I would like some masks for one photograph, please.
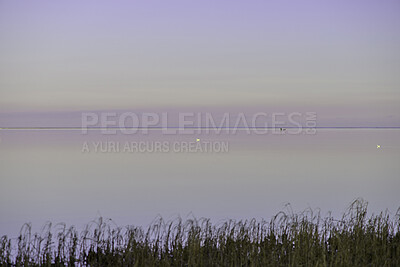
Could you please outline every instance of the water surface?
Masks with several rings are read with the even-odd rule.
[[[282,134],[248,135],[244,130],[233,134],[164,135],[159,131],[152,131],[147,134],[105,136],[98,131],[90,131],[86,136],[75,130],[50,131],[40,130],[0,130],[0,234],[16,235],[24,222],[31,222],[38,229],[47,221],[68,223],[80,227],[98,216],[111,218],[120,225],[132,224],[145,226],[159,214],[167,219],[182,216],[210,217],[215,222],[225,219],[269,218],[290,203],[295,211],[302,211],[308,207],[321,209],[324,215],[331,210],[335,216],[339,216],[353,199],[361,197],[369,201],[370,212],[377,212],[387,209],[394,214],[400,205],[399,191],[400,185],[400,129],[318,129],[317,134]],[[229,143],[229,151],[224,153],[177,153],[173,152],[132,153],[112,152],[106,153],[82,152],[83,142],[152,142],[156,141],[179,142],[195,142],[198,137],[202,141],[225,141]]]

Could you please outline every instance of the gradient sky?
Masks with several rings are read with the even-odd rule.
[[[362,117],[390,118],[388,124],[397,125],[400,120],[400,33],[400,2],[396,0],[284,1],[124,1],[85,0],[54,1],[50,0],[24,1],[0,0],[0,112],[27,111],[86,110],[175,107],[215,107],[227,106],[243,108],[258,106],[274,106],[282,109],[296,107],[316,110],[323,108],[327,116],[347,110],[345,116],[356,119]]]

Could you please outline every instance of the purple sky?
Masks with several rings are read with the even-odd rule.
[[[164,108],[187,109],[205,108],[212,111],[222,107],[245,111],[260,107],[274,107],[275,111],[301,109],[320,112],[323,118],[342,118],[355,124],[362,122],[373,124],[385,120],[385,125],[398,127],[400,110],[399,70],[400,64],[400,3],[396,1],[271,1],[93,1],[5,1],[0,2],[0,109],[4,117],[11,112],[44,112],[48,114],[58,111],[141,109],[159,110]]]

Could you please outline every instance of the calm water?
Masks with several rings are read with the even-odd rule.
[[[105,136],[97,131],[92,131],[83,136],[80,131],[28,131],[0,130],[0,234],[16,235],[24,222],[31,222],[37,230],[47,221],[68,223],[80,227],[98,216],[110,217],[119,225],[148,225],[158,214],[167,219],[182,216],[210,217],[215,222],[225,219],[269,218],[283,208],[286,203],[291,203],[295,211],[301,211],[309,207],[321,209],[324,215],[329,211],[339,217],[351,201],[358,197],[368,200],[371,213],[387,209],[393,213],[400,207],[400,129],[319,129],[315,135],[299,134],[295,135],[285,134],[248,135],[243,131],[233,134],[164,135],[157,131],[151,131],[148,135],[138,134],[131,136]],[[121,146],[126,142],[196,142],[197,137],[202,142],[220,141],[229,143],[229,151],[223,153],[157,152],[137,153],[108,151],[110,152],[93,152],[92,142],[119,142]],[[83,143],[87,141],[91,152],[82,152]]]

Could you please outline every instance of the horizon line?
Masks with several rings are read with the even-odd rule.
[[[179,129],[213,129],[217,130],[228,129],[304,129],[365,129],[400,129],[400,126],[320,126],[312,127],[304,126],[298,127],[294,126],[268,127],[263,126],[257,127],[258,126],[246,127],[241,126],[239,127],[202,127],[190,126],[186,127],[172,126],[164,127],[160,126],[140,127],[142,126],[134,127],[72,127],[74,126],[68,127],[61,126],[59,127],[55,126],[53,127],[45,126],[41,126],[37,127],[33,126],[34,127],[0,127],[0,130],[97,130],[118,129],[122,129],[126,130],[131,129],[146,130]]]

